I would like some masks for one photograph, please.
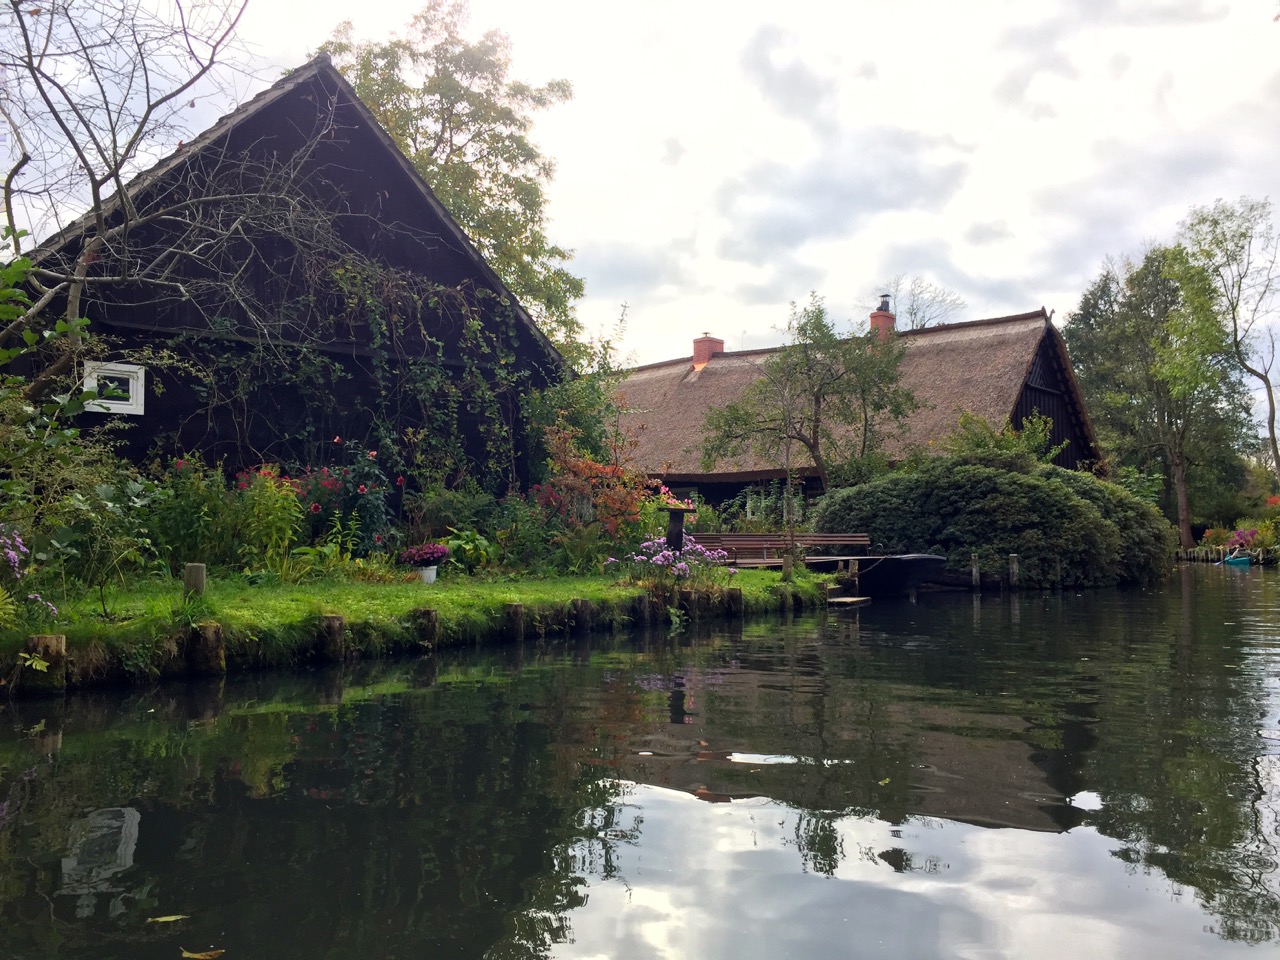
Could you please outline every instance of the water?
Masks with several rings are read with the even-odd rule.
[[[1160,592],[972,598],[964,594],[879,603],[860,612],[695,631],[448,653],[435,660],[77,698],[64,704],[10,704],[0,736],[0,957],[167,958],[213,949],[241,958],[564,957],[1208,958],[1270,954],[1280,942],[1280,690],[1280,578],[1276,571],[1186,567]]]

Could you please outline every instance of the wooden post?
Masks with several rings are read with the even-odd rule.
[[[1009,580],[1011,589],[1017,589],[1019,586],[1019,560],[1017,554],[1009,554]]]
[[[184,568],[183,601],[185,602],[192,596],[203,596],[205,592],[206,580],[206,565],[202,563],[187,563]]]
[[[66,635],[30,635],[25,643],[23,652],[44,662],[48,667],[43,671],[29,664],[20,667],[17,673],[16,689],[21,690],[24,695],[62,695],[65,691],[67,679],[66,662]]]
[[[524,640],[524,606],[520,603],[509,603],[505,605],[505,614],[504,635],[508,641],[518,643]]]
[[[734,619],[741,619],[744,615],[744,602],[741,588],[731,587],[725,591],[726,607],[726,611],[728,616]]]
[[[414,610],[413,616],[416,623],[418,645],[431,649],[435,648],[439,645],[440,633],[438,610],[427,608]]]
[[[575,632],[582,633],[589,632],[592,628],[593,610],[591,602],[583,597],[572,600],[573,617],[574,621],[573,627]]]
[[[793,569],[794,557],[789,553],[783,556],[782,577],[783,582],[789,583],[793,578]]]
[[[189,637],[187,652],[187,662],[190,673],[196,676],[222,676],[226,674],[225,646],[220,625],[216,623],[206,623],[195,626]]]
[[[332,662],[341,662],[346,658],[345,618],[337,615],[323,615],[320,619],[319,653],[323,659]]]

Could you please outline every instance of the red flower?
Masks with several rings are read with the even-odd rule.
[[[341,444],[342,440],[340,436],[335,436],[333,442],[336,444]]]
[[[375,534],[375,544],[381,544],[383,539],[381,534]]]
[[[321,505],[317,502],[313,502],[310,506],[310,512],[313,514],[317,514],[322,511]]]
[[[366,485],[362,484],[358,486],[357,491],[360,494],[364,494],[368,491]]]
[[[175,469],[180,470],[184,469],[186,466],[186,461],[179,459],[174,462]]]
[[[396,480],[396,486],[403,486],[405,483],[405,478],[402,476],[398,476]]]
[[[367,454],[368,459],[372,460],[377,458],[377,450],[370,450]]]

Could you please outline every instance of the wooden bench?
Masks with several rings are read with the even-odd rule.
[[[740,567],[782,567],[784,557],[790,549],[788,537],[782,533],[691,533],[695,542],[710,550],[724,550],[728,555],[730,564]],[[796,533],[794,540],[798,552],[803,556],[805,551],[821,548],[847,548],[859,551],[858,556],[864,555],[870,546],[870,537],[865,533],[839,534]],[[823,556],[817,559],[832,563],[853,559],[857,556]]]

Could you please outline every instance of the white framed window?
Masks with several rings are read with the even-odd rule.
[[[94,362],[86,361],[84,365],[84,390],[102,393],[109,392],[113,394],[87,404],[85,409],[95,412],[143,415],[145,406],[145,368],[140,365],[110,362]]]

